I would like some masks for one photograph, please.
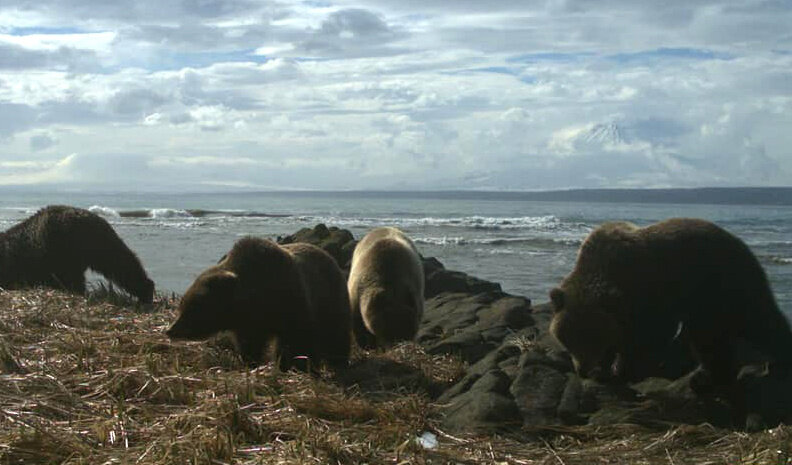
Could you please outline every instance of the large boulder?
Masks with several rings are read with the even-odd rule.
[[[297,242],[308,243],[322,248],[332,256],[343,270],[348,271],[351,264],[351,260],[354,249],[357,243],[350,231],[332,226],[328,228],[325,224],[318,224],[313,228],[303,228],[291,235],[276,238],[279,244],[288,244]]]
[[[749,414],[745,425],[736,423],[734,419],[744,420],[719,396],[699,397],[692,387],[699,386],[706,377],[697,371],[689,372],[695,364],[682,338],[672,341],[667,348],[662,375],[668,378],[651,378],[632,385],[608,385],[581,378],[575,373],[569,356],[548,332],[553,310],[549,302],[533,306],[529,299],[504,293],[499,284],[483,280],[458,271],[447,270],[439,260],[430,257],[423,259],[426,282],[426,299],[424,317],[416,340],[429,354],[452,354],[470,364],[463,377],[442,392],[428,390],[442,408],[444,427],[456,431],[495,430],[554,425],[631,423],[660,426],[676,423],[710,423],[718,425],[757,428],[792,420],[792,374],[779,370],[747,370],[742,376],[736,390]],[[348,269],[356,242],[349,231],[319,224],[313,228],[305,228],[292,235],[278,239],[279,243],[307,242],[320,246],[331,254],[342,268]],[[415,374],[398,367],[388,367],[387,380],[390,385],[424,385]],[[752,360],[747,353],[746,364]]]
[[[468,363],[474,363],[503,344],[506,338],[525,328],[533,327],[534,323],[531,313],[531,304],[529,299],[508,295],[496,289],[476,294],[457,292],[443,292],[426,301],[423,320],[416,339],[430,354],[445,353],[461,356]]]
[[[442,293],[449,292],[475,294],[492,291],[501,291],[500,284],[480,279],[458,271],[447,270],[435,257],[424,258],[425,290],[425,297],[429,299]]]

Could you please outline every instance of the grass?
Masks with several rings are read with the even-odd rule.
[[[722,430],[706,425],[652,429],[631,425],[604,427],[548,427],[497,434],[448,434],[440,424],[442,407],[431,402],[435,395],[463,374],[464,365],[452,357],[427,355],[417,345],[405,344],[384,353],[356,353],[351,368],[338,373],[323,372],[320,376],[278,372],[269,364],[250,371],[239,360],[226,337],[203,343],[170,343],[162,332],[175,317],[176,296],[158,298],[153,308],[140,308],[105,289],[86,298],[47,289],[0,291],[0,464],[160,464],[301,463],[438,464],[709,463],[728,464],[743,463],[792,464],[792,428],[784,426],[752,434]],[[421,447],[415,439],[426,431],[436,434],[439,444],[434,450]]]

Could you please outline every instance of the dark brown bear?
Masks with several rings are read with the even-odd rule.
[[[352,308],[353,330],[358,343],[362,348],[387,347],[397,342],[414,339],[423,315],[424,305],[424,277],[422,261],[412,241],[398,229],[390,227],[381,227],[371,231],[359,242],[354,250],[348,283],[348,289]]]
[[[72,292],[83,294],[86,289],[85,272],[89,267],[137,298],[141,303],[152,303],[154,293],[154,282],[149,279],[138,258],[124,243],[109,224],[102,218],[86,210],[67,206],[47,206],[29,218],[0,234],[0,285],[6,287],[20,287],[40,285],[66,289]]]
[[[260,363],[266,346],[274,341],[274,357],[283,371],[295,366],[304,368],[303,357],[307,357],[315,366],[322,361],[334,367],[347,365],[350,349],[350,325],[349,302],[342,272],[332,257],[322,250],[310,244],[298,243],[280,246],[268,240],[246,237],[237,241],[229,252],[220,262],[201,273],[182,298],[179,308],[179,317],[165,333],[173,340],[203,340],[221,331],[229,331],[234,334],[243,360],[252,366]]]
[[[711,222],[695,219],[671,219],[642,228],[628,223],[607,223],[594,230],[581,246],[575,268],[550,295],[555,308],[551,331],[572,355],[575,366],[580,375],[631,381],[658,375],[672,341],[679,336],[687,341],[709,379],[710,386],[727,388],[734,385],[741,366],[735,355],[735,346],[741,339],[774,363],[788,367],[792,361],[792,333],[786,319],[779,310],[762,267],[747,246],[739,239]]]

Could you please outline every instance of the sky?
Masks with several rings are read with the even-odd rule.
[[[4,0],[0,5],[0,186],[159,191],[302,189],[447,189],[526,190],[577,188],[740,186],[791,186],[792,180],[792,3],[787,0],[706,1],[590,0],[396,0],[270,1],[236,0]]]

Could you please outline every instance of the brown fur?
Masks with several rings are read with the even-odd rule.
[[[785,365],[792,363],[792,335],[788,322],[777,307],[764,271],[751,251],[741,240],[712,223],[696,219],[671,219],[642,228],[626,223],[607,223],[593,231],[581,246],[575,268],[550,295],[556,309],[550,331],[571,352],[577,371],[583,375],[632,381],[660,374],[669,345],[677,337],[685,338],[704,369],[716,386],[733,385],[740,367],[734,352],[736,341],[743,339],[774,362]]]
[[[411,340],[415,337],[423,315],[424,301],[424,281],[423,266],[419,255],[411,240],[396,228],[383,227],[372,230],[357,245],[353,255],[348,286],[352,311],[353,327],[356,339],[361,347],[388,346],[398,341]]]
[[[246,237],[237,241],[229,252],[220,262],[201,273],[182,298],[179,308],[179,317],[166,332],[171,339],[203,340],[221,331],[230,331],[235,335],[242,358],[250,364],[258,364],[267,345],[274,341],[274,357],[281,369],[286,370],[293,366],[305,366],[295,357],[306,356],[315,364],[323,361],[334,366],[347,365],[350,348],[350,328],[349,303],[342,273],[331,256],[315,246],[299,243],[280,246],[268,240]]]
[[[138,258],[124,243],[104,219],[84,209],[62,206],[47,206],[29,218],[0,234],[0,285],[7,287],[20,287],[40,285],[66,289],[72,292],[83,294],[86,289],[85,272],[89,267],[136,297],[143,303],[152,303],[155,284],[149,279]]]

